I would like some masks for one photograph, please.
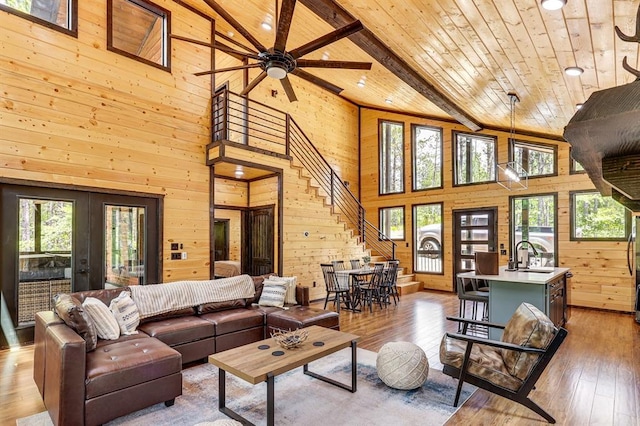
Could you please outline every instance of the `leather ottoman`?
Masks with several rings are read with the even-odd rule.
[[[337,330],[339,330],[339,315],[337,312],[311,308],[307,306],[295,306],[285,310],[269,313],[267,317],[267,334],[270,336],[274,331],[281,330],[289,331],[316,325]]]

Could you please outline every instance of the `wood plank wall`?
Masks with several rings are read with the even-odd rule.
[[[549,193],[557,193],[558,205],[558,252],[559,266],[571,268],[574,274],[567,299],[570,305],[622,311],[633,311],[634,282],[627,269],[626,258],[626,242],[583,242],[570,241],[570,206],[569,191],[595,189],[586,174],[570,174],[569,144],[563,142],[518,135],[518,140],[556,145],[558,149],[558,176],[529,180],[528,190],[510,192],[496,184],[453,187],[452,154],[452,130],[469,132],[461,125],[363,108],[361,115],[361,184],[362,202],[367,210],[367,219],[377,224],[378,209],[385,207],[405,206],[406,239],[398,243],[398,257],[405,268],[412,270],[412,208],[414,204],[444,202],[444,275],[416,274],[416,279],[424,283],[425,288],[451,291],[453,279],[452,248],[452,212],[459,209],[498,207],[498,243],[509,247],[509,196]],[[442,127],[444,143],[443,149],[444,159],[443,167],[444,189],[411,193],[411,123]],[[378,196],[378,119],[390,120],[404,123],[405,139],[405,194]],[[483,131],[482,134],[497,136],[499,163],[508,160],[508,132]],[[501,255],[500,264],[505,265],[509,257]]]
[[[0,128],[0,177],[79,186],[164,195],[163,281],[209,278],[209,232],[210,172],[205,163],[205,147],[210,141],[211,99],[211,78],[193,76],[194,72],[211,69],[211,49],[176,40],[172,41],[171,73],[150,66],[106,50],[106,0],[79,3],[79,32],[77,39],[0,10]],[[360,249],[330,214],[329,210],[285,160],[285,235],[284,274],[301,276],[301,284],[317,285],[316,299],[324,292],[318,263],[335,258],[349,258]],[[289,103],[278,82],[266,80],[250,93],[252,98],[289,112],[335,168],[358,188],[358,107],[295,77],[291,78],[299,100],[295,105]],[[153,0],[160,6],[171,11],[173,34],[210,42],[211,22],[169,0]],[[248,205],[249,201],[242,198],[249,186],[233,182],[217,187],[216,202],[228,206]],[[170,242],[181,242],[188,253],[188,260],[170,260]],[[242,80],[242,72],[226,76],[235,91]],[[309,238],[302,240],[301,231],[312,227],[318,231]],[[318,213],[317,223],[309,223],[309,211]],[[280,91],[276,98],[271,97],[272,88]],[[296,205],[298,212],[290,213],[291,205]],[[220,212],[220,217],[231,217],[227,212]],[[217,84],[225,81],[220,74]]]

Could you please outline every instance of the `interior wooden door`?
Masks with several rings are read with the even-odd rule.
[[[251,209],[247,212],[243,233],[245,242],[244,246],[248,256],[243,256],[243,261],[247,267],[247,269],[243,266],[243,270],[248,270],[251,275],[260,275],[274,272],[274,251],[275,229],[274,222],[275,206],[268,206]]]

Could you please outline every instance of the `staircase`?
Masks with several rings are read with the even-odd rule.
[[[345,229],[362,245],[362,249],[378,261],[385,261],[395,259],[396,243],[391,240],[380,230],[366,219],[365,209],[293,119],[285,113],[226,90],[220,90],[213,98],[213,114],[212,133],[214,141],[226,140],[290,156],[292,169],[297,169],[300,178],[307,180],[309,188],[331,208],[331,213],[344,225]],[[414,281],[414,275],[407,275],[400,273],[398,279],[398,287],[401,294],[406,294],[420,290],[423,283]]]

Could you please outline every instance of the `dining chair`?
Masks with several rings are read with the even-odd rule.
[[[331,262],[334,268],[334,271],[341,271],[346,269],[345,266],[344,261],[342,260],[335,260]]]
[[[339,283],[335,273],[334,265],[330,263],[328,264],[320,264],[322,270],[325,283],[326,293],[324,308],[325,310],[330,299],[333,300],[337,312],[340,312],[341,301],[344,301],[346,306],[349,307],[353,306],[349,286],[341,286]]]
[[[381,283],[380,293],[384,303],[389,305],[392,297],[396,306],[399,299],[399,294],[397,290],[397,276],[399,264],[399,261],[395,260],[387,261],[387,268],[384,270],[383,279]]]
[[[370,280],[358,283],[359,287],[359,292],[361,299],[361,306],[368,305],[371,313],[372,311],[373,302],[376,301],[382,309],[382,300],[380,292],[380,287],[383,279],[384,267],[384,263],[376,263],[372,271]]]
[[[359,259],[351,259],[350,262],[351,269],[359,269],[362,267],[361,263]]]

